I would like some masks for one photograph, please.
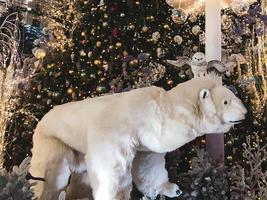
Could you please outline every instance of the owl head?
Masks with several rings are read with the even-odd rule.
[[[197,52],[193,55],[192,59],[192,63],[194,63],[196,65],[202,64],[202,63],[206,62],[205,54],[201,52]]]

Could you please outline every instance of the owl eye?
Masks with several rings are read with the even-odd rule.
[[[226,99],[224,102],[224,105],[227,105],[228,103],[228,101]]]

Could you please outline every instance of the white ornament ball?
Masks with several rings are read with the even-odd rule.
[[[205,33],[204,32],[199,35],[199,40],[201,44],[205,44]]]
[[[182,9],[174,9],[173,8],[171,17],[174,23],[178,24],[182,24],[186,22],[188,16],[186,12]]]
[[[177,43],[179,45],[183,42],[183,38],[179,35],[175,35],[177,36],[173,36],[175,37],[173,38],[175,43]]]
[[[147,32],[148,31],[148,27],[147,26],[143,26],[142,29],[143,32]]]
[[[198,35],[201,30],[201,29],[199,25],[195,25],[194,27],[193,25],[192,32],[194,35]]]
[[[235,1],[231,6],[231,7],[233,11],[237,16],[241,16],[247,13],[249,9],[249,4],[246,2],[239,1]]]
[[[160,33],[157,31],[152,34],[152,39],[157,42],[158,41],[160,37]]]

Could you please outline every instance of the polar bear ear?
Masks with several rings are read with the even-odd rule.
[[[202,89],[199,94],[200,99],[205,99],[209,97],[210,95],[210,91],[207,89]]]
[[[202,113],[203,111],[206,115],[213,116],[216,112],[216,110],[215,105],[211,96],[210,91],[209,89],[202,89],[199,94],[199,98],[200,98]]]

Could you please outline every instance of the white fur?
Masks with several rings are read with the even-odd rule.
[[[205,133],[226,132],[238,121],[244,118],[246,111],[240,101],[225,87],[216,85],[214,81],[206,79],[196,78],[179,85],[168,92],[156,87],[149,87],[135,90],[128,92],[95,98],[89,98],[82,101],[68,103],[54,108],[39,122],[33,137],[33,155],[30,172],[33,176],[44,177],[46,182],[38,182],[34,189],[38,198],[49,200],[57,196],[67,183],[56,184],[62,173],[61,169],[62,163],[67,161],[67,169],[75,172],[77,166],[81,166],[75,155],[78,152],[85,155],[86,167],[95,200],[125,200],[129,199],[132,186],[131,172],[133,159],[138,149],[145,149],[153,152],[164,153],[174,150],[200,136]],[[230,109],[222,104],[226,97],[232,102]],[[208,96],[202,96],[203,89],[210,91]],[[216,111],[205,110],[212,105]],[[64,170],[65,177],[68,170]]]

